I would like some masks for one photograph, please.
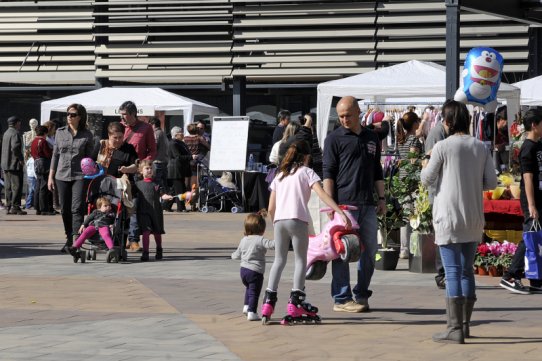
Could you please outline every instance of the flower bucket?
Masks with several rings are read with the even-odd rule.
[[[487,267],[481,266],[479,267],[478,268],[478,275],[485,276],[489,275],[488,274],[488,272],[486,268]]]
[[[491,277],[502,277],[503,273],[501,268],[492,265],[488,267],[488,272]]]

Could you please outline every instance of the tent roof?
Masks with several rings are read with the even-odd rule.
[[[374,99],[424,97],[445,97],[446,71],[445,66],[430,62],[412,60],[407,62],[387,67],[341,79],[326,82],[318,84],[318,92],[335,96],[346,96],[350,95],[360,99],[369,98]],[[498,95],[504,97],[507,92],[513,92],[518,90],[514,86],[501,82]]]
[[[318,122],[318,138],[322,149],[329,126],[329,119],[330,109],[333,97],[353,96],[359,99],[367,99],[379,102],[385,102],[391,98],[400,98],[406,100],[410,98],[437,98],[446,96],[446,68],[436,63],[412,60],[407,62],[361,74],[341,79],[325,82],[318,85],[318,112],[317,116]],[[497,98],[506,99],[510,114],[516,114],[519,109],[520,90],[512,85],[501,82]]]
[[[73,103],[83,104],[89,113],[103,112],[105,114],[117,109],[124,102],[129,100],[134,102],[140,110],[138,115],[154,115],[154,111],[172,111],[179,110],[186,111],[193,110],[192,114],[198,113],[211,114],[218,114],[218,108],[204,103],[181,96],[156,87],[142,88],[106,87],[65,97],[42,102],[42,110],[41,119],[42,123],[49,119],[49,111],[65,111],[68,106]]]
[[[520,99],[522,105],[537,106],[542,106],[542,76],[538,76],[533,78],[518,82],[513,84],[515,86],[521,89],[521,101]]]

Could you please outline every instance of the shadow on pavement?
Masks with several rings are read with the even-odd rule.
[[[60,255],[60,249],[62,245],[59,241],[59,243],[0,243],[0,259],[17,258],[34,257],[56,255]]]

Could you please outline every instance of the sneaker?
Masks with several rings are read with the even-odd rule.
[[[367,298],[359,298],[361,299],[357,299],[355,302],[361,306],[362,308],[361,312],[368,312],[370,309],[369,305],[368,300]]]
[[[400,253],[399,258],[402,259],[409,259],[409,251],[405,249],[401,250]]]
[[[335,303],[333,307],[333,311],[338,312],[359,313],[363,312],[363,306],[360,304],[352,300],[351,300],[344,303],[340,304]]]
[[[446,287],[446,280],[444,275],[439,274],[435,276],[435,280],[436,284],[439,289],[445,289]]]
[[[27,212],[22,210],[21,208],[13,208],[9,214],[14,215],[27,215]]]
[[[506,279],[502,278],[500,282],[500,286],[514,293],[525,295],[531,294],[528,288],[524,287],[520,280],[510,279]]]
[[[244,305],[243,308],[242,314],[243,313],[245,315],[249,314],[248,313],[248,305]]]
[[[138,252],[142,249],[141,248],[138,242],[130,242],[130,246],[129,251],[132,252]]]
[[[260,318],[256,312],[248,312],[247,315],[247,320],[250,321],[256,321],[260,320]]]

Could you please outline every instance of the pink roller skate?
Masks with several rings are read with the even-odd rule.
[[[266,290],[265,292],[264,301],[262,305],[262,311],[261,309],[262,318],[261,316],[262,323],[263,325],[267,325],[269,324],[271,319],[271,315],[273,314],[275,306],[277,299],[277,292],[275,291]]]
[[[317,323],[317,324],[321,322],[321,318],[317,315],[318,309],[317,307],[313,306],[309,303],[305,302],[305,293],[299,290],[291,291],[290,297],[287,308],[287,315],[282,319],[281,324],[284,325],[292,325],[296,323]]]

